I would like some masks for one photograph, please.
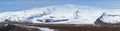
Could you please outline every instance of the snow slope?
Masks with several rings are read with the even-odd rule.
[[[103,9],[95,7],[80,5],[67,4],[65,4],[67,5],[58,5],[46,7],[39,8],[35,8],[27,10],[18,11],[12,12],[6,12],[0,13],[0,22],[9,23],[57,23],[72,24],[94,24],[94,23],[98,17],[99,18],[103,13],[104,12],[106,12],[105,9]]]
[[[115,11],[113,12],[107,12],[102,14],[101,17],[98,18],[95,22],[95,24],[120,24],[120,13],[117,13],[120,11]]]

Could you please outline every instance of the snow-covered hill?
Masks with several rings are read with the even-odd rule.
[[[98,18],[95,22],[95,24],[120,24],[120,13],[104,13],[101,15],[102,16]]]
[[[35,8],[27,10],[18,11],[12,12],[6,12],[0,13],[0,22],[9,23],[57,23],[72,24],[94,24],[94,23],[98,17],[99,18],[103,13],[104,11],[105,13],[105,10],[100,8],[93,7],[89,6],[79,5],[68,4],[66,5],[58,5],[46,7],[39,8]]]

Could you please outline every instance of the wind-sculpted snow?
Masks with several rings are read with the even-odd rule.
[[[0,22],[9,23],[57,23],[72,24],[94,24],[94,23],[98,17],[99,18],[102,14],[104,14],[102,13],[107,11],[104,9],[99,8],[95,7],[80,5],[66,4],[68,5],[60,5],[45,7],[39,8],[35,8],[27,10],[18,11],[12,12],[6,12],[0,13]]]

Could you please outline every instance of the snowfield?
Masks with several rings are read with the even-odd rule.
[[[119,9],[114,10],[113,8],[113,10],[105,9],[95,7],[80,5],[67,4],[65,4],[67,5],[58,5],[46,7],[39,8],[35,8],[26,10],[11,12],[6,12],[0,13],[0,22],[9,23],[53,23],[58,24],[56,23],[60,24],[58,23],[67,24],[94,24],[95,21],[104,13],[113,13],[109,15],[113,15],[112,14],[120,15],[119,11],[120,11]],[[107,16],[103,16],[103,20],[102,18],[103,22],[108,23],[119,23],[120,21],[120,17],[118,16],[116,17],[115,15],[114,19],[113,16],[112,18]],[[112,21],[115,19],[116,20],[118,21],[116,22]]]

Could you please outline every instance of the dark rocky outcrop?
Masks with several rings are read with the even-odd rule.
[[[111,14],[106,14],[106,13],[104,13],[94,22],[95,24],[109,24],[109,25],[112,24],[112,25],[117,25],[120,24],[119,20],[116,20],[116,19],[109,19],[109,18],[116,18],[115,16],[120,17],[120,15],[111,15]],[[105,19],[108,19],[113,22],[116,21],[116,23],[111,23],[111,22],[104,22],[105,21]],[[104,17],[107,17],[107,18],[104,18]],[[103,19],[104,19],[104,20]]]
[[[31,28],[22,26],[18,26],[10,24],[6,25],[8,26],[2,26],[0,27],[0,31],[39,31],[39,29],[35,28]]]

